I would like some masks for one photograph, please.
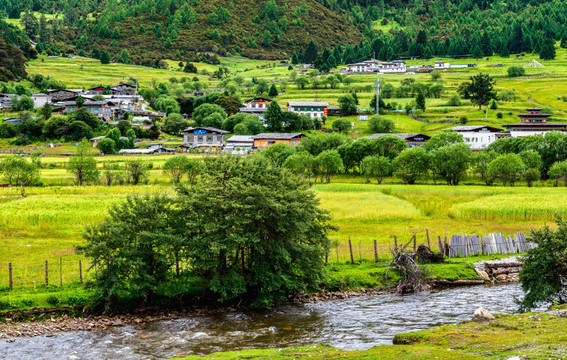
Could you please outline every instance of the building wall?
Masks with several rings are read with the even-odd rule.
[[[465,143],[473,150],[480,150],[484,149],[493,142],[497,140],[496,134],[487,132],[459,132],[463,137]]]
[[[256,147],[260,149],[266,148],[277,143],[283,143],[288,144],[292,146],[299,146],[302,139],[298,138],[296,139],[289,140],[283,139],[255,139],[254,142],[254,147]]]
[[[184,144],[189,146],[198,147],[221,147],[225,145],[225,135],[217,134],[204,134],[200,135],[196,134],[184,134]]]

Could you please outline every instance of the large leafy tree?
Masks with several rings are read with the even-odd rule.
[[[471,83],[468,85],[467,90],[470,99],[472,103],[478,105],[480,110],[483,105],[487,105],[491,100],[496,98],[496,93],[493,88],[494,80],[490,78],[489,74],[478,73],[480,74],[471,77]]]
[[[211,290],[218,294],[222,301],[239,297],[253,300],[259,305],[271,305],[283,299],[290,293],[311,290],[317,287],[322,278],[323,255],[330,244],[326,233],[331,229],[327,213],[319,209],[316,197],[305,182],[260,157],[245,158],[231,157],[205,158],[205,169],[200,181],[191,189],[183,192],[181,197],[186,233],[185,237],[188,241],[191,266],[207,280]]]
[[[85,235],[86,243],[80,250],[97,264],[96,287],[96,302],[112,310],[123,299],[135,304],[152,302],[158,296],[189,293],[192,284],[181,279],[199,278],[200,289],[206,288],[221,301],[230,300],[252,302],[260,306],[269,306],[286,299],[288,294],[316,290],[323,277],[324,255],[329,246],[327,232],[332,230],[327,212],[321,210],[315,194],[306,182],[262,157],[246,158],[226,156],[204,158],[202,176],[191,188],[179,187],[177,197],[154,196],[131,197],[111,210],[108,218],[102,223],[88,228]],[[179,276],[175,268],[176,261],[185,265]]]
[[[395,158],[393,165],[395,174],[401,178],[405,184],[414,184],[419,177],[427,173],[429,169],[430,157],[423,147],[415,147],[404,150],[399,156]]]
[[[37,164],[22,157],[13,155],[5,158],[0,162],[0,174],[8,184],[19,186],[19,185],[26,186],[32,185],[33,183],[38,181],[40,177],[40,169]]]
[[[444,178],[448,185],[458,185],[460,181],[465,177],[472,160],[472,152],[469,147],[469,146],[463,143],[456,143],[456,144],[445,146],[438,149],[432,154],[431,160],[433,171],[438,175]]]
[[[505,154],[501,155],[492,161],[488,166],[488,172],[489,176],[496,178],[501,180],[504,185],[508,185],[513,186],[515,182],[520,179],[525,169],[525,166],[520,156],[516,154]]]
[[[528,251],[524,259],[524,263],[519,275],[520,282],[525,293],[521,303],[522,310],[528,310],[545,301],[555,300],[562,304],[567,302],[566,284],[565,280],[567,277],[567,223],[561,218],[557,218],[558,229],[553,230],[547,226],[540,230],[532,230],[529,240],[534,242],[538,246]]]

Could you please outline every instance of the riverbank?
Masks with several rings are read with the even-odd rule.
[[[214,353],[204,357],[195,356],[183,357],[187,360],[208,359],[222,360],[227,359],[246,359],[267,358],[275,360],[280,359],[295,359],[305,357],[313,359],[379,359],[384,360],[417,359],[504,359],[564,358],[567,351],[567,334],[564,330],[567,325],[567,306],[550,311],[529,313],[515,315],[495,314],[494,320],[474,320],[455,325],[446,325],[429,330],[399,334],[394,339],[395,345],[378,346],[364,351],[346,351],[323,345],[318,345],[283,349],[249,350],[230,352]]]
[[[69,288],[29,289],[29,293],[15,292],[4,292],[0,297],[0,301],[7,305],[13,304],[13,308],[0,314],[0,339],[12,339],[18,337],[31,337],[43,335],[53,336],[66,331],[86,331],[104,329],[116,326],[135,325],[186,317],[203,316],[249,310],[251,307],[215,304],[203,305],[189,305],[185,307],[161,308],[156,307],[128,314],[120,314],[112,316],[94,316],[83,310],[92,291],[75,286]],[[400,277],[396,272],[388,268],[388,261],[374,262],[360,261],[354,264],[328,264],[327,269],[327,280],[322,286],[322,290],[313,294],[299,294],[289,299],[288,304],[322,303],[327,301],[349,299],[355,297],[386,294],[391,293]],[[498,259],[504,256],[491,256],[488,257],[454,258],[445,263],[425,265],[432,285],[442,287],[460,285],[474,285],[483,283],[475,272],[475,262]],[[40,308],[29,304],[42,304]]]

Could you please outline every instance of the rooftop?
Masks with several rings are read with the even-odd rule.
[[[329,106],[328,102],[299,102],[291,101],[287,103],[288,108],[289,107],[298,107],[302,106],[315,107],[327,107]]]
[[[499,132],[502,130],[501,129],[490,126],[482,125],[473,125],[469,126],[457,126],[450,129],[457,132],[471,132],[480,131],[484,129],[486,129],[490,132]]]
[[[215,132],[221,134],[228,134],[231,132],[215,128],[209,127],[190,127],[181,132],[184,133],[188,132],[192,132],[195,130],[206,130],[211,132]]]
[[[374,139],[387,135],[392,135],[400,138],[406,140],[410,138],[418,136],[422,137],[426,140],[430,140],[430,136],[424,134],[418,133],[376,133],[378,134],[374,134],[367,136],[367,138]]]
[[[254,139],[253,136],[245,135],[232,135],[227,141],[228,143],[235,142],[241,143],[246,142],[253,142]]]
[[[300,133],[262,133],[254,136],[253,137],[254,140],[261,139],[270,139],[287,140],[291,140],[291,139],[304,136],[304,134]]]

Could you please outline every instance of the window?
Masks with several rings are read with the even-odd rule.
[[[266,143],[270,144],[274,144],[276,142],[274,140],[270,140]]]
[[[203,140],[203,136],[198,136],[197,138],[198,142],[202,142]]]
[[[314,111],[314,108],[311,108],[311,111]]]

